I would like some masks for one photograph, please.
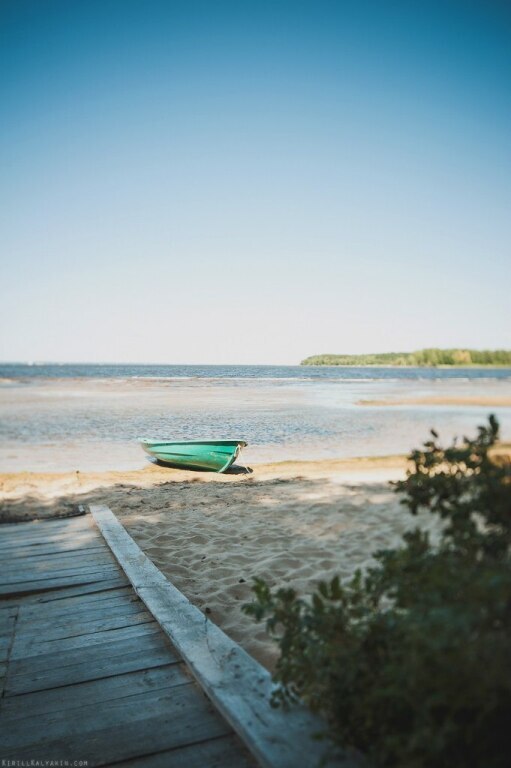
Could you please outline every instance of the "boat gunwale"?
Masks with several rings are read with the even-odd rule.
[[[230,446],[247,447],[248,443],[242,439],[222,440],[166,440],[164,439],[160,440],[148,438],[140,438],[139,441],[142,445],[149,445],[153,446],[162,445],[203,445],[208,446],[221,445]]]

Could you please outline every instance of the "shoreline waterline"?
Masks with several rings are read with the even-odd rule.
[[[247,464],[306,459],[315,460],[405,454],[428,438],[430,428],[436,428],[444,441],[471,432],[494,412],[501,423],[502,439],[511,441],[511,376],[501,377],[448,377],[390,379],[380,372],[367,379],[367,369],[344,371],[339,378],[303,378],[303,368],[252,370],[249,377],[240,376],[248,370],[219,368],[201,368],[201,375],[191,379],[183,376],[189,369],[169,381],[160,377],[171,373],[168,366],[154,378],[118,378],[104,370],[102,379],[92,374],[74,379],[75,370],[66,368],[67,376],[55,380],[51,376],[29,378],[0,386],[0,472],[33,471],[87,471],[143,469],[146,459],[138,443],[140,436],[171,440],[215,440],[230,436],[248,443],[241,460]]]

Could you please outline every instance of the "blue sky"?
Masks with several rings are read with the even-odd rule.
[[[202,2],[3,0],[0,4],[0,359],[180,363],[293,363],[312,353],[406,350],[428,346],[511,347],[511,102],[511,12],[506,2],[277,2]]]

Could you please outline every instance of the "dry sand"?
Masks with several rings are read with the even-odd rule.
[[[358,400],[357,405],[368,406],[391,406],[414,405],[467,406],[474,406],[494,408],[501,407],[511,407],[511,397],[505,396],[464,396],[458,395],[451,397],[442,395],[440,396],[428,396],[413,398],[373,399]]]
[[[78,505],[99,502],[108,504],[144,550],[169,579],[197,606],[263,664],[272,669],[277,651],[263,628],[244,615],[240,607],[251,598],[251,584],[255,576],[264,578],[273,586],[291,586],[307,595],[321,579],[328,579],[337,573],[348,578],[357,568],[369,566],[373,550],[395,544],[406,528],[417,524],[389,487],[388,480],[404,476],[405,462],[401,457],[309,462],[288,462],[255,466],[253,474],[236,473],[224,475],[181,471],[152,467],[136,472],[41,474],[23,473],[0,476],[1,515],[8,520],[72,513]],[[432,525],[432,516],[424,516],[424,523]]]

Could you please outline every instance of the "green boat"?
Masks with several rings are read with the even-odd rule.
[[[176,441],[141,439],[141,445],[148,454],[167,465],[185,469],[194,469],[224,472],[233,464],[242,449],[248,444],[242,440]]]

